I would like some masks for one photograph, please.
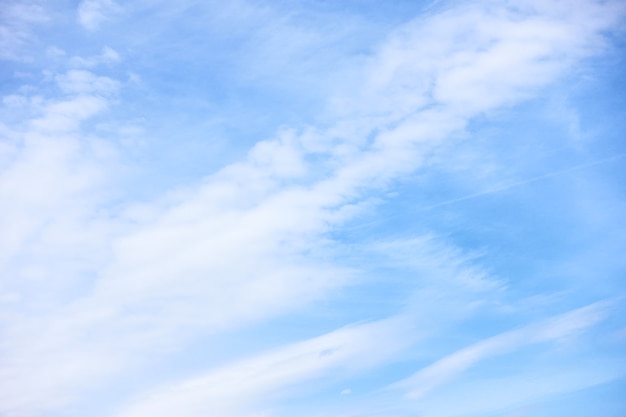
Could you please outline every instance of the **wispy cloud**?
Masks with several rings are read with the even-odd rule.
[[[119,414],[130,417],[167,415],[182,411],[191,417],[215,413],[223,415],[239,415],[255,411],[247,409],[254,405],[258,407],[297,389],[299,383],[333,373],[360,373],[367,369],[389,360],[415,338],[415,329],[406,317],[396,317],[391,319],[348,327],[308,340],[294,344],[211,371],[203,375],[157,390]]]
[[[456,204],[471,199],[491,194],[509,190],[515,187],[524,186],[534,182],[549,179],[556,176],[561,176],[580,170],[582,170],[610,162],[617,161],[625,157],[626,154],[618,154],[590,162],[581,164],[565,169],[514,182],[509,183],[492,188],[487,190],[446,201],[440,202],[434,205],[426,207],[425,210],[430,210],[451,204]]]
[[[171,415],[282,415],[282,402],[307,383],[314,392],[315,381],[349,378],[417,355],[415,345],[431,350],[443,332],[472,317],[479,305],[492,312],[507,301],[510,278],[491,273],[473,245],[453,242],[440,232],[348,242],[334,236],[406,176],[432,167],[432,158],[451,138],[469,134],[471,122],[535,97],[573,71],[578,63],[607,49],[604,33],[618,29],[626,12],[619,2],[576,1],[575,7],[556,1],[489,1],[440,7],[388,30],[385,40],[356,54],[353,44],[330,48],[344,37],[329,38],[325,31],[341,19],[331,11],[310,12],[320,27],[296,27],[284,7],[242,2],[229,6],[118,4],[112,1],[84,0],[74,12],[91,40],[86,44],[58,37],[41,49],[41,68],[30,67],[3,99],[0,153],[0,274],[7,277],[0,290],[3,342],[0,346],[0,412],[12,417],[55,413],[73,409],[94,413],[108,393],[121,398],[99,412],[128,417]],[[316,70],[325,75],[311,85],[324,90],[327,102],[304,124],[273,126],[273,137],[256,137],[245,153],[232,137],[235,157],[149,199],[137,197],[128,183],[132,170],[160,171],[155,161],[137,156],[148,149],[173,149],[187,142],[189,132],[209,143],[213,133],[203,130],[207,119],[231,114],[228,87],[254,98],[254,83],[301,89],[301,81],[318,79]],[[395,386],[408,388],[413,398],[425,396],[483,360],[530,344],[559,339],[599,323],[610,309],[601,302],[489,338],[438,361]],[[260,354],[256,341],[223,365],[209,361],[215,343],[291,317],[300,317],[366,287],[373,299],[380,288],[392,286],[405,293],[396,299],[392,314],[372,307],[367,317],[332,320],[296,337],[288,334]],[[198,49],[192,31],[176,36],[189,23],[196,26],[203,15],[216,25],[212,34],[237,48],[242,57],[232,58],[224,51],[211,63],[200,58],[212,52]],[[10,6],[16,22],[8,24],[7,57],[12,59],[47,18],[40,9],[29,18],[23,6]],[[178,373],[174,381],[161,364],[187,356],[201,344],[197,371]],[[329,48],[324,57],[340,56],[340,77],[305,57],[314,48]],[[198,107],[158,103],[172,91],[184,91],[186,103],[206,102],[208,93],[217,104],[197,113]],[[101,27],[112,17],[133,36],[127,43]],[[159,132],[158,118],[188,121],[171,134]],[[145,16],[157,18],[150,33],[138,34],[133,26],[145,28]],[[376,381],[374,390],[401,378],[395,374]],[[312,73],[292,77],[286,64]],[[150,42],[170,37],[166,52]],[[232,124],[247,124],[249,115],[243,111]],[[136,386],[127,377],[152,374]],[[127,131],[139,132],[140,141],[126,141]],[[209,72],[221,59],[230,63],[218,72]],[[315,319],[303,319],[296,327],[307,329]],[[190,152],[181,159],[181,165],[199,157]],[[140,120],[142,129],[121,129]],[[176,177],[180,172],[168,168],[162,175]],[[358,402],[358,395],[342,395],[338,397]],[[137,58],[164,63],[157,68]],[[244,62],[251,69],[245,76],[239,66]],[[152,186],[149,177],[135,189]],[[400,274],[411,284],[398,285]],[[347,25],[365,24],[355,17]],[[369,322],[343,327],[361,319]]]
[[[46,14],[42,5],[37,2],[32,2],[27,4],[16,2],[7,2],[3,7],[0,13],[0,59],[5,60],[17,60],[28,59],[28,55],[22,55],[25,46],[30,42],[34,40],[34,36],[31,31],[33,26],[47,22],[49,18]]]
[[[519,329],[507,332],[484,340],[450,355],[421,370],[407,379],[394,385],[393,388],[409,388],[408,397],[414,399],[420,399],[430,391],[460,375],[479,362],[492,356],[509,353],[525,345],[561,339],[581,331],[597,323],[606,317],[609,305],[605,302],[584,307],[554,318]]]
[[[121,6],[112,0],[83,0],[78,7],[78,21],[85,29],[93,31],[99,28],[101,24],[115,14],[121,12]]]

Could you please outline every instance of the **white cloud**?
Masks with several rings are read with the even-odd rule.
[[[28,59],[28,54],[24,54],[24,47],[34,40],[32,28],[48,21],[49,19],[44,8],[37,2],[22,3],[18,2],[6,2],[3,6],[0,12],[0,59],[5,60],[23,60]]]
[[[103,99],[91,96],[80,96],[63,101],[46,103],[43,107],[41,116],[32,120],[28,131],[12,130],[8,132],[12,140],[5,143],[2,168],[0,172],[0,194],[4,203],[2,207],[2,228],[4,232],[0,238],[0,246],[4,262],[21,251],[23,243],[35,238],[37,230],[56,216],[64,217],[61,213],[66,210],[69,214],[75,208],[83,208],[90,203],[84,192],[89,192],[91,187],[101,181],[103,173],[96,162],[86,156],[92,154],[94,143],[83,143],[71,134],[80,126],[80,122],[96,114],[107,106]]]
[[[92,31],[97,30],[102,23],[109,19],[112,15],[120,12],[122,7],[112,0],[83,0],[78,7],[78,22],[86,29]]]
[[[513,375],[495,378],[477,378],[470,383],[465,383],[441,393],[434,398],[428,398],[422,401],[419,407],[422,414],[432,417],[455,417],[481,415],[492,413],[504,413],[505,417],[510,414],[505,412],[513,408],[522,409],[534,408],[535,413],[531,412],[527,415],[537,414],[543,407],[548,398],[577,392],[622,378],[626,375],[626,361],[614,358],[588,360],[583,359],[568,366],[546,366],[540,369],[521,370]],[[451,404],[446,398],[456,398]]]
[[[51,57],[54,58],[61,58],[65,57],[66,53],[63,49],[53,46],[46,48],[46,54]]]
[[[414,399],[421,399],[431,391],[451,381],[479,362],[493,356],[509,353],[529,344],[538,343],[570,337],[604,319],[609,311],[610,304],[606,302],[601,302],[584,307],[544,321],[526,326],[520,329],[509,331],[482,341],[458,351],[430,365],[404,380],[393,385],[394,388],[408,389],[408,397]]]
[[[66,132],[75,130],[79,127],[81,122],[86,120],[104,110],[107,106],[107,102],[102,98],[95,96],[78,96],[68,100],[50,103],[46,106],[43,116],[32,121],[33,128],[41,132]],[[80,80],[70,80],[65,87],[81,89],[81,85],[77,83],[72,85],[71,82],[75,82]]]
[[[56,77],[57,82],[62,92],[70,94],[81,94],[79,95],[94,94],[105,96],[114,95],[119,89],[119,82],[108,77],[98,76],[89,71],[83,70],[71,70],[66,73]]]
[[[380,51],[367,76],[363,90],[364,96],[358,96],[357,102],[351,102],[347,109],[361,109],[370,113],[398,116],[409,110],[435,104],[447,106],[448,111],[460,112],[464,117],[518,101],[531,96],[541,87],[569,68],[573,62],[597,52],[602,46],[601,31],[616,24],[624,14],[624,8],[616,2],[603,3],[583,0],[577,3],[577,8],[569,8],[558,2],[478,2],[446,10],[440,14],[417,19],[395,33]]]
[[[158,389],[119,413],[119,417],[169,416],[176,413],[191,417],[218,414],[223,415],[249,415],[267,404],[270,400],[294,390],[298,383],[332,373],[352,373],[359,372],[388,360],[415,338],[415,328],[405,316],[343,328],[316,338],[297,343],[208,372],[203,375]],[[344,390],[341,394],[349,394],[351,390]]]
[[[93,68],[97,66],[102,64],[106,65],[111,66],[115,65],[121,62],[121,58],[118,52],[111,48],[105,45],[102,50],[101,54],[99,55],[88,57],[75,56],[69,61],[70,65],[76,68]]]
[[[329,127],[282,132],[277,138],[257,143],[243,161],[228,166],[194,185],[175,191],[153,202],[128,206],[115,220],[100,220],[91,192],[106,164],[94,157],[83,164],[85,134],[81,135],[81,123],[106,110],[119,87],[118,81],[78,69],[56,77],[60,89],[71,97],[42,104],[42,115],[32,121],[23,136],[24,148],[10,147],[16,161],[0,175],[2,201],[13,202],[5,208],[3,245],[6,262],[24,251],[27,241],[51,248],[66,234],[78,236],[68,248],[97,249],[87,268],[88,283],[52,314],[16,314],[10,321],[0,361],[9,370],[0,376],[0,411],[12,417],[61,406],[83,390],[125,372],[135,361],[139,367],[155,355],[179,350],[196,330],[211,335],[297,310],[352,282],[353,272],[334,260],[327,232],[342,225],[352,206],[400,176],[424,165],[424,157],[449,135],[462,130],[471,117],[526,98],[562,75],[575,61],[591,55],[601,32],[615,26],[614,4],[588,1],[577,4],[582,11],[517,2],[491,7],[460,7],[410,23],[390,37],[360,76],[363,90],[334,100],[346,108],[337,110]],[[257,396],[269,389],[313,377],[336,367],[359,366],[381,353],[379,328],[374,324],[347,329],[222,369],[162,391],[126,410],[124,416],[173,415],[185,403],[191,416],[211,409],[206,399],[224,399],[224,408],[214,404],[213,414],[227,415],[249,405],[241,395]],[[537,342],[575,331],[574,317],[591,326],[597,305],[541,326],[497,337],[441,361],[412,378],[414,396],[430,390],[485,356],[516,347],[525,337]],[[92,31],[120,7],[111,1],[84,0],[79,7],[79,23]],[[469,288],[490,288],[493,284],[477,270],[464,269],[460,261],[451,268]],[[120,56],[106,47],[97,63],[116,63]],[[335,345],[337,337],[346,349],[319,357],[321,347]],[[394,330],[384,336],[392,348],[406,337]],[[41,230],[60,215],[67,223],[40,235]],[[61,214],[76,205],[85,210],[67,218]],[[82,60],[73,62],[88,67],[96,64]],[[38,271],[29,268],[29,275],[36,278]]]
[[[27,96],[13,111],[24,114],[22,123],[7,128],[5,146],[0,157],[0,230],[0,273],[4,280],[0,291],[4,296],[0,319],[3,331],[3,342],[1,346],[0,401],[2,413],[9,415],[31,415],[68,404],[82,378],[108,371],[107,356],[97,360],[92,351],[82,350],[76,340],[72,351],[65,350],[55,335],[66,334],[62,324],[51,319],[56,311],[76,296],[85,282],[106,256],[107,241],[113,232],[111,223],[107,224],[96,209],[104,200],[108,169],[115,166],[114,153],[107,150],[108,145],[96,138],[83,136],[82,123],[103,111],[110,104],[107,98],[88,94],[108,89],[94,76],[95,86],[82,88],[80,84],[84,79],[73,79],[71,74],[62,82],[69,92],[80,94],[65,99],[37,100]]]

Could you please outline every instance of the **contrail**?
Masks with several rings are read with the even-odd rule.
[[[463,201],[490,194],[507,190],[516,187],[543,180],[549,178],[567,174],[571,172],[581,170],[605,163],[614,160],[622,158],[626,156],[626,152],[620,154],[587,163],[581,164],[565,169],[519,181],[514,182],[501,186],[453,199],[442,202],[423,208],[423,210],[429,210],[440,207],[457,203]]]
[[[623,158],[626,153],[622,153],[613,156],[574,166],[561,170],[519,181],[509,183],[505,185],[493,188],[461,197],[441,202],[421,209],[421,210],[426,211],[468,200],[482,196],[507,190],[516,187],[543,180],[549,178],[567,174],[576,171],[585,169],[611,161]],[[364,228],[391,218],[397,217],[399,214],[392,214],[383,219],[379,219],[365,223],[360,224],[352,227],[344,228],[341,230],[350,231]]]

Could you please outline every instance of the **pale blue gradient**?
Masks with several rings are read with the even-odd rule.
[[[626,369],[626,256],[626,121],[624,29],[626,9],[620,1],[576,0],[569,4],[556,0],[396,1],[391,4],[369,1],[132,1],[30,2],[15,0],[2,5],[0,36],[0,415],[4,417],[261,417],[422,417],[623,416]]]

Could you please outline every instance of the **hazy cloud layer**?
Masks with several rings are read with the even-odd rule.
[[[623,125],[614,84],[622,81],[611,63],[623,59],[618,45],[626,9],[619,1],[509,1],[441,2],[392,8],[239,2],[233,4],[85,1],[73,6],[12,2],[3,14],[0,32],[7,77],[0,116],[0,414],[12,417],[71,415],[138,417],[219,415],[224,416],[475,416],[532,406],[571,391],[624,383],[623,338],[609,337],[624,328],[622,300],[623,195],[620,191]],[[502,395],[492,401],[477,398],[496,387]],[[464,406],[447,408],[452,397]],[[607,102],[605,111],[589,104]],[[592,396],[581,405],[593,409]]]

